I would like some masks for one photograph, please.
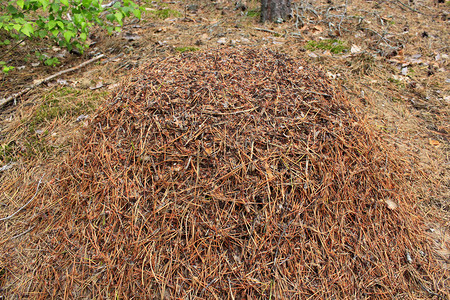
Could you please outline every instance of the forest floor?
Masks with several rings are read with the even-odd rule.
[[[21,190],[14,190],[18,185],[17,181],[36,182],[67,154],[67,150],[93,117],[97,108],[104,104],[109,95],[130,72],[157,57],[165,57],[203,50],[243,46],[272,49],[306,61],[321,68],[335,85],[345,93],[359,115],[364,115],[370,125],[381,133],[386,143],[397,149],[412,170],[411,186],[418,199],[417,205],[426,221],[426,230],[433,241],[444,270],[450,269],[450,57],[450,2],[414,0],[407,2],[398,0],[384,1],[328,1],[294,2],[293,19],[279,24],[259,24],[259,3],[255,1],[246,2],[197,0],[189,2],[173,1],[140,1],[145,10],[141,20],[128,20],[121,33],[110,36],[97,28],[90,36],[91,46],[81,55],[76,55],[42,41],[27,41],[12,49],[3,46],[7,56],[3,59],[16,68],[0,78],[0,98],[5,98],[48,76],[78,65],[102,53],[105,58],[73,72],[60,76],[28,92],[3,109],[0,115],[0,218],[10,215],[26,202]],[[55,67],[44,66],[35,55],[36,50],[50,57],[58,57],[61,64]],[[3,273],[0,264],[0,280]]]

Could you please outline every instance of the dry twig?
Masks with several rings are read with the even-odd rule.
[[[62,75],[79,69],[83,67],[104,57],[106,55],[102,54],[101,54],[97,56],[85,62],[84,62],[77,66],[61,71],[48,77],[38,81],[38,82],[22,90],[21,91],[10,96],[2,99],[0,99],[0,108],[1,108],[7,105],[12,101],[20,97],[25,94],[29,91],[41,85],[42,84]]]
[[[2,218],[0,218],[0,221],[5,221],[10,219],[15,216],[15,215],[21,211],[31,203],[34,199],[38,193],[40,185],[45,174],[44,174],[39,181],[37,186],[36,189],[35,193],[28,202],[25,203],[25,204],[12,214],[6,217]]]

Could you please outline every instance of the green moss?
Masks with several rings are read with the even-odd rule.
[[[48,131],[40,134],[36,133],[26,138],[24,145],[24,153],[22,153],[25,158],[32,158],[37,157],[46,158],[52,154],[58,147],[50,144],[47,139]]]
[[[179,11],[168,8],[163,8],[165,9],[161,9],[154,11],[150,11],[150,15],[151,14],[160,19],[166,19],[172,17],[181,17],[182,15]]]
[[[75,116],[88,113],[94,110],[99,97],[105,96],[106,92],[95,92],[84,90],[80,90],[68,87],[64,87],[57,89],[44,96],[44,102],[35,112],[31,120],[23,120],[24,123],[28,123],[32,129],[33,129],[43,123],[51,121],[58,118],[62,118],[68,116]]]
[[[259,9],[250,9],[252,10],[248,10],[246,14],[246,16],[253,18],[254,17],[258,17],[258,19],[261,15],[261,13]]]
[[[21,157],[28,159],[46,159],[56,155],[68,144],[61,144],[55,143],[51,135],[45,128],[54,123],[60,127],[75,122],[76,118],[82,114],[86,115],[92,113],[106,96],[108,92],[99,90],[95,91],[65,87],[61,87],[52,90],[43,96],[41,105],[35,108],[34,112],[29,117],[21,120],[22,126],[22,133],[13,141],[0,146],[0,160],[3,162],[8,162],[12,160],[16,160]]]
[[[332,53],[337,54],[344,52],[347,52],[349,48],[344,42],[336,39],[325,39],[327,40],[322,40],[318,42],[314,41],[308,41],[306,45],[305,44],[305,49],[310,50],[318,50],[316,49],[328,50]]]
[[[200,48],[192,47],[176,47],[175,50],[181,53],[186,52],[192,52],[200,50],[198,49]]]
[[[56,139],[47,129],[52,129],[58,128],[57,135],[63,137],[66,133],[64,129],[69,129],[68,136],[73,129],[72,125],[80,114],[88,115],[92,113],[108,94],[105,90],[78,89],[70,87],[59,87],[51,90],[41,96],[40,105],[36,105],[25,118],[21,119],[21,125],[14,135],[2,140],[0,146],[0,166],[13,161],[19,160],[22,158],[33,160],[46,159],[53,157],[57,157],[71,142],[63,138],[62,140]]]

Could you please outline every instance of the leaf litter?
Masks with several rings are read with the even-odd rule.
[[[35,226],[24,240],[14,243],[7,241],[0,244],[2,253],[27,252],[20,261],[10,254],[2,260],[2,268],[15,276],[6,292],[23,296],[80,298],[85,297],[120,297],[225,299],[264,298],[383,298],[396,296],[411,297],[418,294],[444,296],[449,272],[442,272],[432,253],[432,246],[423,229],[423,219],[418,215],[414,196],[406,183],[408,175],[403,161],[381,141],[379,137],[353,109],[339,87],[333,86],[323,72],[302,61],[271,50],[251,48],[225,48],[186,53],[166,58],[156,58],[130,75],[116,90],[105,105],[99,110],[65,159],[54,170],[52,178],[38,195],[40,208],[29,223]],[[35,186],[29,188],[30,197],[36,191]]]

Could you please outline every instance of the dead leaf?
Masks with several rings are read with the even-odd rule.
[[[437,147],[440,145],[440,142],[436,140],[429,138],[429,141],[430,145]]]
[[[323,32],[323,27],[319,26],[313,26],[312,31],[316,32],[314,33],[319,33]]]
[[[385,202],[386,203],[388,208],[391,210],[396,210],[394,209],[398,208],[398,204],[395,202],[389,199],[385,200]]]
[[[177,164],[173,166],[172,167],[172,171],[178,172],[182,170],[182,166]]]
[[[268,163],[266,162],[265,161],[264,165],[266,172],[268,180],[272,180],[274,177],[274,176],[270,167]]]
[[[90,89],[93,90],[99,89],[103,87],[103,85],[104,87],[103,82],[99,81],[101,82],[98,82],[95,86],[91,86]]]
[[[212,148],[206,147],[204,149],[205,153],[209,156],[212,152]]]
[[[358,46],[354,44],[351,46],[351,53],[353,54],[362,52],[361,51],[361,47]]]

